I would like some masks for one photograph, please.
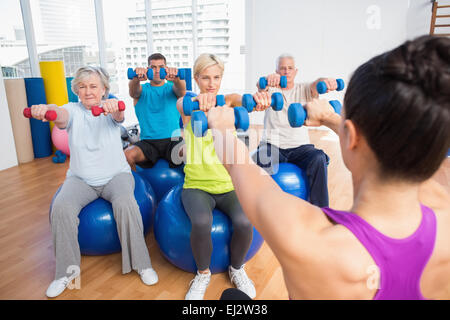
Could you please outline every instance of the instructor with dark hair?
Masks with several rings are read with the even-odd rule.
[[[177,99],[184,96],[186,92],[186,85],[185,81],[176,76],[178,71],[176,68],[168,68],[166,64],[166,59],[161,53],[154,53],[148,57],[148,68],[135,68],[136,76],[129,81],[129,94],[134,99],[135,111],[140,127],[140,141],[129,147],[125,151],[126,158],[132,169],[135,170],[137,164],[145,168],[153,166],[159,158],[163,158],[168,161],[171,168],[181,164],[181,147],[183,140],[181,136],[180,123],[180,115],[176,107]],[[153,79],[141,86],[140,81],[147,81],[147,72],[150,67],[153,71]],[[160,69],[165,69],[167,74],[164,80],[160,78]]]
[[[341,116],[334,112],[327,100],[313,99],[305,105],[307,112],[306,126],[326,125],[339,135],[342,159],[352,175],[353,189],[353,204],[345,210],[319,207],[286,193],[252,161],[241,161],[249,158],[248,148],[234,134],[234,112],[229,108],[212,108],[208,113],[208,125],[213,135],[216,153],[231,177],[235,191],[245,214],[267,243],[280,263],[290,299],[353,299],[399,300],[450,299],[450,197],[444,188],[431,178],[444,163],[450,144],[450,39],[436,36],[423,36],[375,57],[363,64],[353,73],[346,92]]]

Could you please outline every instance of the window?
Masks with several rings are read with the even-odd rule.
[[[94,0],[81,0],[68,3],[56,0],[30,0],[31,12],[32,12],[35,35],[39,60],[63,60],[64,64],[66,77],[73,76],[76,71],[82,66],[89,65],[99,65],[99,59]]]
[[[4,78],[27,77],[31,77],[31,72],[28,53],[26,45],[23,22],[20,5],[20,2],[15,0],[2,0],[0,3],[0,54],[1,70]]]
[[[147,37],[144,0],[109,0],[103,2],[106,41],[107,45],[108,66],[111,77],[112,94],[125,101],[128,107],[134,104],[129,96],[128,87],[127,68],[146,67],[148,55],[154,52],[147,52]],[[245,59],[240,53],[240,46],[245,43],[245,1],[239,0],[224,0],[229,6],[223,5],[221,0],[207,1],[202,0],[203,16],[207,21],[197,22],[203,39],[199,44],[198,53],[209,52],[219,55],[227,62],[226,70],[221,89],[225,92],[234,92],[241,93],[245,87]],[[172,0],[168,1],[152,0],[153,51],[162,53],[166,56],[170,65],[174,67],[192,67],[192,63],[196,57],[193,58],[191,1],[182,0]],[[138,123],[133,108],[126,108],[125,126]],[[87,57],[84,48],[74,48],[77,54]],[[81,3],[88,3],[92,8],[94,0],[76,0]],[[96,59],[96,46],[93,48],[91,58]],[[238,14],[230,15],[230,11]],[[89,30],[97,30],[91,26]],[[96,37],[96,32],[90,32]],[[233,33],[233,38],[227,36]],[[95,25],[95,16],[92,21]],[[219,3],[217,5],[209,2]],[[39,0],[29,0],[35,2]]]

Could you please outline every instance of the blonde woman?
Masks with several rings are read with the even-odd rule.
[[[202,137],[196,137],[193,132],[190,121],[191,116],[186,116],[183,111],[183,97],[177,101],[177,108],[182,116],[185,132],[186,149],[184,153],[186,158],[185,173],[185,180],[182,193],[182,202],[186,212],[192,222],[191,237],[191,246],[198,271],[190,286],[185,298],[189,300],[202,300],[212,275],[209,268],[212,251],[211,229],[213,220],[212,211],[217,208],[229,216],[233,226],[233,233],[230,245],[230,260],[229,273],[231,281],[241,290],[252,298],[256,296],[255,288],[244,269],[244,259],[252,241],[253,228],[242,209],[236,194],[230,177],[216,155],[210,130]],[[217,56],[210,54],[202,54],[197,59],[194,66],[194,78],[200,90],[200,94],[195,98],[199,103],[199,109],[206,113],[216,105],[216,96],[219,92],[225,65]],[[225,96],[225,104],[224,108],[240,106],[242,97],[238,94],[230,94]]]
[[[50,216],[56,262],[55,280],[49,286],[46,293],[47,297],[56,297],[62,293],[76,275],[68,271],[80,266],[80,250],[78,240],[78,215],[83,207],[100,196],[111,202],[122,249],[122,273],[128,273],[132,270],[137,271],[145,284],[150,285],[157,283],[158,277],[152,266],[143,234],[143,224],[138,205],[134,197],[134,179],[122,149],[119,124],[124,121],[124,111],[119,111],[117,99],[107,99],[109,91],[109,76],[105,70],[95,67],[82,67],[77,71],[72,83],[72,90],[78,95],[80,102],[67,104],[61,107],[54,105],[35,105],[31,107],[31,113],[34,118],[45,121],[45,113],[49,110],[54,110],[58,115],[54,123],[58,128],[67,130],[69,139],[70,155],[70,164],[63,186],[54,200]],[[94,117],[91,112],[91,107],[100,105],[105,110],[105,116]]]

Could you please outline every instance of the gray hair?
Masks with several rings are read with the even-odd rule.
[[[105,89],[105,93],[102,99],[108,98],[110,90],[110,86],[109,81],[110,78],[108,72],[104,68],[100,67],[89,66],[85,66],[78,69],[76,72],[75,76],[71,82],[71,87],[73,92],[78,95],[78,86],[80,82],[87,78],[88,78],[94,74],[98,76],[101,82]]]
[[[279,64],[281,59],[288,58],[292,59],[294,62],[295,65],[295,60],[294,56],[288,53],[284,53],[280,55],[276,60],[276,69],[274,70],[278,70]]]

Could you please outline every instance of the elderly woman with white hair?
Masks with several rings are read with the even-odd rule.
[[[134,179],[122,149],[119,126],[124,120],[124,112],[119,110],[117,99],[106,99],[109,94],[109,75],[104,69],[97,67],[82,67],[77,71],[72,83],[72,90],[78,95],[80,102],[67,104],[61,107],[54,105],[35,105],[31,107],[31,113],[34,118],[44,121],[47,110],[54,110],[57,114],[57,118],[54,122],[58,128],[67,130],[70,150],[70,165],[63,186],[54,200],[50,216],[56,262],[55,280],[49,286],[46,293],[47,297],[55,297],[62,293],[74,277],[79,275],[68,272],[80,266],[80,250],[77,236],[79,220],[78,216],[82,208],[99,197],[111,202],[122,249],[122,273],[128,273],[132,270],[137,271],[145,284],[150,285],[157,283],[158,277],[151,265],[150,257],[143,234],[143,224],[138,205],[134,197]],[[105,116],[93,117],[91,110],[92,106],[102,106]]]

